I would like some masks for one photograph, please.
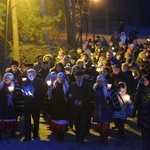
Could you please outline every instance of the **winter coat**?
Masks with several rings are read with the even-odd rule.
[[[28,79],[24,82],[23,82],[21,87],[23,91],[27,93],[30,92],[31,92],[31,95],[25,95],[24,98],[24,105],[25,111],[32,111],[32,112],[36,111],[40,111],[41,105],[41,101],[43,97],[44,97],[47,90],[45,85],[44,82],[45,81],[40,80],[42,79],[36,78],[32,81],[28,80]]]
[[[125,91],[123,93],[119,93],[118,91],[117,95],[118,99],[121,109],[120,111],[114,111],[113,116],[114,118],[123,119],[121,120],[126,120],[128,115],[127,114],[127,107],[130,107],[132,105],[132,101],[130,99],[128,100],[127,101],[125,97],[130,95],[126,94],[127,88],[125,83],[123,82],[119,82],[122,83],[125,85]]]
[[[13,93],[11,93],[8,91],[8,87],[9,85],[4,84],[4,85],[0,90],[0,119],[16,119],[17,117],[17,113],[16,111],[14,103],[15,104],[13,97]]]
[[[150,130],[150,85],[146,86],[145,86],[141,84],[140,85],[135,98],[134,109],[134,111],[138,110],[138,122],[139,128],[149,128]]]
[[[76,82],[71,83],[70,87],[69,88],[68,95],[68,99],[69,99],[71,103],[72,111],[73,115],[75,112],[75,114],[81,112],[85,112],[83,113],[89,114],[90,110],[91,112],[91,108],[90,104],[94,97],[93,92],[93,91],[92,87],[87,82],[83,81],[82,85],[79,87]],[[76,106],[74,103],[75,100],[80,100],[82,101],[82,105],[80,106]]]
[[[51,111],[50,109],[51,114],[49,115],[51,115],[51,119],[54,120],[67,120],[69,119],[70,111],[69,113],[70,108],[69,110],[69,105],[67,101],[66,100],[65,95],[63,89],[63,84],[61,83],[56,82],[56,83],[51,92],[52,92],[52,97],[53,97],[51,101]]]
[[[96,86],[98,87],[94,90],[95,98],[95,103],[94,108],[93,121],[96,122],[106,123],[107,122],[112,122],[113,118],[112,104],[110,100],[109,102],[109,100],[104,94],[103,88],[99,86]]]

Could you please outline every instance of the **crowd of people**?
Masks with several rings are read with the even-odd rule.
[[[58,56],[54,58],[53,54],[39,55],[37,56],[37,60],[34,64],[28,63],[22,63],[19,67],[19,63],[15,60],[12,60],[9,68],[6,69],[3,78],[0,83],[0,138],[1,140],[3,131],[9,129],[12,137],[14,137],[17,126],[17,118],[23,116],[25,119],[25,137],[22,141],[29,141],[33,138],[39,138],[39,123],[40,113],[42,113],[43,117],[48,117],[50,121],[50,130],[54,133],[58,134],[57,140],[61,142],[64,140],[64,136],[69,127],[71,128],[75,127],[76,132],[76,141],[82,145],[91,127],[91,120],[97,123],[98,131],[100,134],[100,142],[107,144],[108,140],[110,124],[112,121],[117,128],[120,138],[124,138],[124,124],[128,116],[135,116],[138,109],[138,124],[142,134],[143,142],[143,149],[148,150],[150,141],[150,44],[148,40],[143,43],[139,44],[136,36],[129,40],[123,31],[119,35],[116,30],[108,43],[104,36],[98,36],[95,41],[90,40],[85,40],[82,47],[75,50],[70,50],[67,52],[61,48],[58,52]],[[33,120],[33,129],[31,122],[31,115]]]

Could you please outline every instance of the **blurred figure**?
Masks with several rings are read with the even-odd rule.
[[[120,35],[120,42],[123,44],[128,44],[128,40],[126,35],[125,32],[121,32]]]
[[[69,88],[68,97],[71,103],[72,112],[73,116],[73,120],[75,125],[76,134],[76,138],[77,142],[80,142],[80,144],[83,144],[86,136],[89,131],[89,126],[90,128],[89,122],[89,118],[91,110],[90,105],[90,100],[94,99],[93,98],[93,91],[89,84],[83,80],[84,75],[83,71],[77,71],[75,74],[76,82],[71,83],[70,87]]]
[[[137,110],[138,112],[138,125],[141,130],[142,136],[143,150],[149,150],[150,148],[150,75],[146,74],[148,75],[144,75],[141,79],[141,82],[137,91],[135,99],[133,113],[133,118],[135,115]]]
[[[118,47],[118,43],[120,42],[120,38],[118,33],[119,32],[115,31],[114,32],[110,39],[110,42],[112,42],[114,47],[116,47],[117,50]]]
[[[57,133],[58,135],[57,139],[59,142],[63,142],[65,133],[68,129],[69,112],[67,100],[66,95],[68,91],[69,85],[66,79],[65,78],[65,74],[62,72],[61,72],[57,74],[57,78],[54,82],[51,94],[52,94],[52,100],[51,115],[51,119],[50,128],[53,133]]]
[[[43,56],[43,61],[47,61],[48,62],[48,66],[50,69],[54,67],[54,62],[55,64],[54,58],[51,54],[47,54]]]
[[[112,104],[110,100],[109,98],[108,100],[107,86],[105,81],[105,77],[103,75],[99,75],[97,78],[97,80],[93,87],[95,95],[95,101],[94,108],[93,121],[96,122],[97,122],[98,127],[98,131],[100,134],[100,142],[107,144],[108,140],[109,129],[110,127],[110,122],[114,121],[113,120],[113,117]]]
[[[13,74],[16,81],[18,80],[16,80],[18,77],[19,76],[24,72],[21,72],[19,69],[19,62],[15,60],[12,60],[10,66],[10,70],[6,71],[12,73]]]
[[[120,21],[118,29],[119,30],[119,34],[122,32],[124,32],[125,28],[124,22],[122,21]]]
[[[138,38],[137,36],[138,32],[137,32],[136,28],[132,28],[132,29],[129,34],[129,43],[133,43],[134,40]]]
[[[39,128],[39,121],[41,106],[41,100],[45,94],[46,92],[46,88],[44,84],[44,80],[43,82],[42,79],[37,78],[36,73],[37,72],[33,69],[29,69],[27,72],[27,77],[26,81],[23,82],[21,86],[23,92],[24,98],[25,99],[24,102],[25,102],[24,105],[25,111],[24,109],[25,125],[25,139],[24,137],[23,141],[30,141],[31,139],[32,126],[31,121],[31,115],[32,117],[34,126],[33,131],[33,137],[34,139],[39,137],[39,132],[38,134]]]
[[[15,76],[11,73],[5,73],[3,79],[0,84],[0,141],[2,136],[2,131],[5,130],[9,129],[11,134],[12,139],[15,135],[15,131],[17,127],[17,113],[15,107],[15,102],[13,93],[15,88],[14,77]]]
[[[130,96],[126,93],[127,89],[126,83],[122,82],[119,82],[117,88],[117,95],[121,109],[120,111],[114,111],[113,115],[114,119],[115,122],[118,129],[118,131],[120,138],[124,138],[124,124],[127,118],[127,107],[130,107],[132,105],[132,101],[130,100]]]
[[[37,72],[42,69],[42,68],[43,54],[42,56],[41,54],[36,57],[37,61],[33,64],[33,67],[36,71]]]

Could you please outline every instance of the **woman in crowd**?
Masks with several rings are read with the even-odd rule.
[[[107,144],[108,139],[108,135],[109,131],[110,123],[111,122],[113,121],[113,116],[112,105],[110,101],[108,100],[108,96],[106,84],[105,79],[103,75],[99,75],[97,78],[97,82],[95,83],[93,87],[95,94],[95,103],[94,110],[93,121],[96,122],[97,122],[98,128],[98,130],[100,134],[101,139],[99,140],[105,144]]]
[[[150,148],[150,75],[146,74],[148,75],[144,75],[141,79],[141,84],[139,86],[135,99],[133,113],[133,117],[135,116],[136,112],[137,109],[138,111],[138,125],[141,130],[142,135],[143,149],[144,150],[149,150]]]
[[[65,78],[65,74],[62,72],[61,72],[57,74],[57,78],[54,83],[53,85],[52,94],[52,102],[51,113],[51,117],[50,130],[54,133],[58,133],[58,135],[57,140],[61,142],[64,140],[64,135],[65,133],[68,129],[68,127],[69,111],[68,106],[69,106],[67,102],[66,95],[67,92],[69,87],[67,80]]]
[[[15,86],[14,79],[14,75],[11,73],[5,73],[2,81],[0,84],[0,140],[1,138],[3,129],[4,130],[5,130],[9,129],[11,133],[11,137],[13,137],[15,136],[15,132],[17,125],[17,113],[15,107],[15,102],[13,98],[13,94]]]
[[[117,88],[117,95],[121,109],[122,110],[116,111],[114,111],[113,115],[115,123],[118,129],[118,131],[120,138],[124,138],[124,124],[127,118],[127,108],[131,106],[132,104],[132,100],[131,102],[130,97],[127,93],[126,95],[127,88],[126,83],[122,82],[119,82]]]

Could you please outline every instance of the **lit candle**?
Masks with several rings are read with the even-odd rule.
[[[47,80],[47,85],[50,86],[51,86],[51,82],[52,84],[51,80]]]
[[[96,71],[101,72],[99,71],[101,70],[99,66],[97,69],[96,67]]]
[[[112,85],[113,84],[107,84],[107,88],[110,89],[111,89]]]
[[[133,77],[135,74],[133,71],[132,73]]]
[[[129,95],[125,95],[125,97],[124,97],[126,101],[129,101],[130,100],[130,96]]]
[[[22,78],[22,81],[26,81],[28,79],[26,78]]]
[[[8,88],[9,92],[13,92],[14,91],[14,87],[12,86],[8,86]]]
[[[113,52],[114,57],[116,54],[116,52]]]

